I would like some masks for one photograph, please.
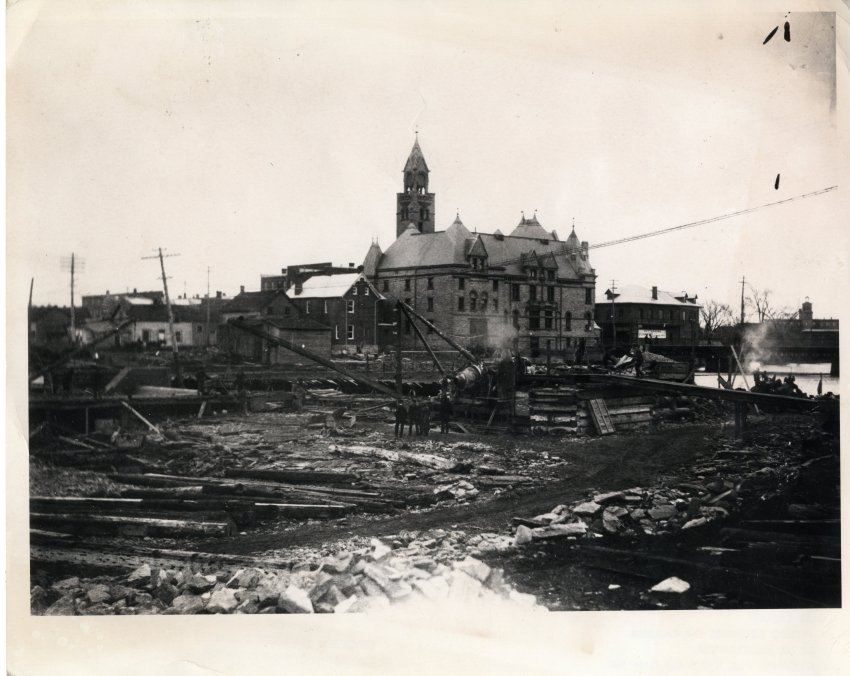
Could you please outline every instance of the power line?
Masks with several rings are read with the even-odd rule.
[[[587,248],[598,249],[666,234],[735,217],[745,215],[766,208],[775,206],[810,197],[821,195],[835,190],[839,186],[835,185],[820,190],[753,207],[712,217],[649,232],[591,245]],[[580,248],[566,246],[553,252],[554,256],[580,252]],[[518,262],[523,259],[519,257],[491,264],[492,265],[508,265]]]

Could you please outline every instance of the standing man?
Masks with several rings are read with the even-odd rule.
[[[292,385],[293,400],[293,404],[295,411],[300,412],[303,410],[305,395],[305,391],[298,380]]]
[[[418,436],[420,433],[420,407],[415,395],[415,394],[411,396],[411,401],[408,408],[408,436],[412,436],[414,428]]]
[[[635,369],[636,377],[640,378],[644,376],[643,369],[644,357],[639,345],[633,345],[632,354],[635,365]]]
[[[197,390],[198,394],[202,396],[206,394],[206,390],[207,376],[203,367],[201,367],[196,373]]]
[[[431,412],[431,402],[429,397],[426,397],[420,406],[420,431],[423,436],[429,436]]]
[[[394,436],[397,438],[403,437],[404,428],[407,418],[407,408],[404,401],[402,399],[398,399],[396,404],[395,415],[395,421]]]
[[[440,401],[439,411],[441,424],[441,434],[448,434],[452,411],[452,404],[447,396],[443,396]]]

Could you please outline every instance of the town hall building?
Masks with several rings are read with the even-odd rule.
[[[396,239],[384,252],[376,242],[371,245],[363,264],[363,274],[385,298],[403,300],[440,329],[470,348],[512,348],[536,358],[548,352],[571,357],[579,347],[595,345],[600,333],[594,321],[595,273],[589,262],[588,242],[579,240],[574,228],[566,241],[560,241],[555,230],[546,231],[535,214],[531,218],[522,217],[518,225],[507,235],[498,230],[492,233],[472,232],[458,215],[446,230],[436,231],[435,194],[428,192],[429,170],[417,139],[403,169],[403,191],[397,194]],[[416,334],[405,320],[401,322],[401,339],[403,350],[419,349]],[[399,339],[388,328],[380,341],[389,348]],[[425,333],[431,347],[445,347],[436,334]]]

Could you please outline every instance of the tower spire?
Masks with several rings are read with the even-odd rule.
[[[434,204],[434,194],[428,191],[429,170],[420,146],[418,142],[418,124],[415,130],[415,140],[403,170],[403,192],[397,194],[397,236],[401,235],[412,222],[420,233],[433,233],[435,229]]]

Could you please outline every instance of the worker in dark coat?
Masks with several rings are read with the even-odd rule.
[[[441,426],[441,434],[448,434],[452,412],[452,404],[449,398],[445,396],[443,396],[440,401],[439,411]]]
[[[638,378],[643,377],[644,374],[643,369],[644,357],[643,353],[638,345],[634,345],[632,349],[632,356],[634,360],[635,370],[636,375]]]
[[[406,424],[408,411],[405,403],[402,399],[398,399],[396,404],[395,413],[395,428],[394,437],[403,437],[405,422]]]
[[[408,436],[412,436],[415,428],[416,435],[420,435],[420,405],[414,394],[408,407]]]
[[[201,367],[196,373],[197,391],[198,395],[205,395],[207,386],[207,376],[205,370]]]
[[[431,405],[430,398],[426,398],[420,405],[420,433],[424,436],[429,436],[431,413]]]

